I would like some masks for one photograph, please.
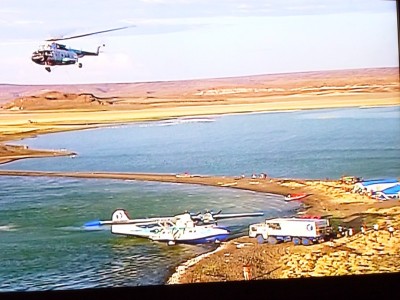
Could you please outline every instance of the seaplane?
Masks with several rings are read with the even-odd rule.
[[[227,240],[230,234],[230,230],[223,226],[218,226],[218,220],[231,218],[250,217],[263,216],[263,212],[222,214],[221,211],[217,212],[206,211],[205,213],[199,213],[195,214],[187,212],[172,216],[147,218],[131,219],[128,213],[125,209],[117,209],[112,214],[111,221],[102,221],[98,220],[85,223],[84,228],[89,229],[100,226],[110,226],[112,234],[145,238],[149,239],[153,241],[165,242],[169,245],[182,244],[198,244],[213,243],[218,244]]]

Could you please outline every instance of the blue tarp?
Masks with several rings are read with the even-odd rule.
[[[366,180],[361,182],[361,183],[363,186],[367,186],[375,184],[392,183],[396,183],[399,181],[396,179],[375,179],[373,180]]]
[[[400,192],[400,185],[397,185],[393,186],[382,191],[381,192],[387,195],[394,195]]]

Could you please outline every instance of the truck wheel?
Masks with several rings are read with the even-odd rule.
[[[306,246],[313,244],[312,243],[312,241],[306,238],[302,238],[302,244]]]
[[[296,245],[300,245],[301,243],[301,242],[300,238],[295,237],[294,239],[293,237],[293,244]]]
[[[278,241],[277,240],[275,237],[269,236],[271,237],[268,237],[267,241],[268,243],[274,245],[275,243],[276,245]]]
[[[258,244],[263,244],[265,241],[262,235],[257,235],[257,238],[256,236]]]

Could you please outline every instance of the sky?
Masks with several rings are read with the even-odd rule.
[[[0,83],[19,84],[55,84],[110,83],[164,81],[242,76],[281,73],[399,66],[396,1],[384,0],[228,0],[104,0],[89,1],[81,0],[58,1],[48,0],[0,0]],[[80,69],[75,65],[54,67],[51,73],[45,72],[44,67],[31,62],[31,54],[49,37],[64,37],[125,26],[133,26],[123,30],[59,42],[71,48],[94,52],[99,45],[106,44],[99,56],[79,59],[84,68]]]

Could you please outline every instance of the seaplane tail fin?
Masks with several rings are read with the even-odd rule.
[[[112,215],[112,222],[118,222],[129,221],[130,219],[130,218],[126,210],[122,209],[118,209],[114,211]]]

